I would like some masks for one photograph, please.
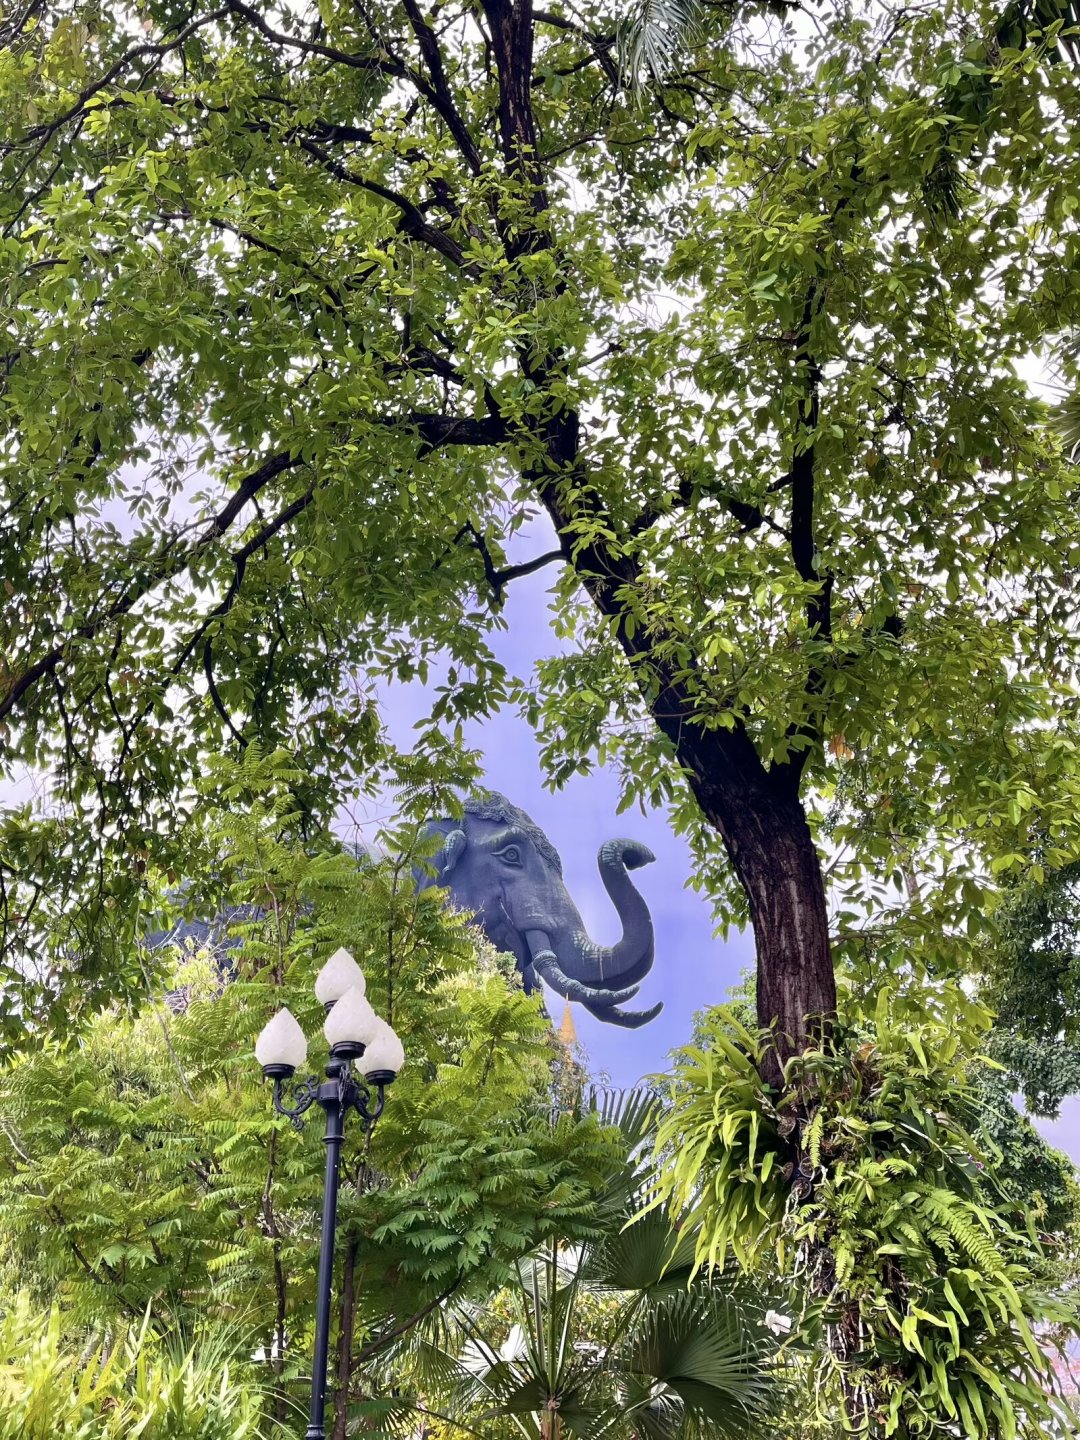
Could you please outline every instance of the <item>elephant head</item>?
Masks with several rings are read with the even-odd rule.
[[[514,954],[527,991],[535,990],[538,977],[566,999],[578,1001],[601,1021],[633,1028],[649,1022],[663,1007],[659,1004],[643,1011],[621,1008],[636,992],[655,959],[653,929],[648,907],[626,873],[655,859],[646,846],[627,840],[606,841],[597,855],[601,877],[622,921],[622,938],[613,946],[598,945],[586,934],[580,914],[564,882],[560,858],[548,838],[524,812],[496,793],[466,802],[462,821],[435,821],[430,829],[441,837],[441,848],[431,863],[435,873],[419,877],[422,884],[445,886],[456,904],[475,913],[475,919],[495,948]]]

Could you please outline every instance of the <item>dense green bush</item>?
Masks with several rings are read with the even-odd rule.
[[[678,1053],[669,1110],[657,1131],[658,1179],[654,1203],[673,1206],[700,1228],[696,1262],[706,1268],[722,1266],[730,1254],[748,1269],[765,1266],[799,1284],[803,1308],[795,1334],[816,1344],[821,1364],[806,1397],[826,1421],[841,1415],[861,1435],[962,1435],[968,1440],[1059,1433],[1068,1421],[1053,1391],[1053,1370],[1047,1349],[1054,1327],[1076,1330],[1075,1306],[1052,1295],[1060,1276],[1052,1242],[1038,1234],[1027,1207],[992,1178],[997,1156],[978,1112],[979,1047],[991,1019],[959,986],[927,986],[911,999],[895,985],[881,988],[868,1005],[852,1001],[830,1044],[788,1061],[779,1092],[760,1079],[761,1059],[771,1037],[746,1030],[730,1010],[716,1009],[701,1024],[698,1043]]]
[[[81,1349],[65,1339],[58,1306],[43,1316],[22,1293],[0,1320],[0,1440],[259,1440],[275,1433],[268,1419],[268,1398],[248,1375],[242,1358],[230,1355],[228,1341],[213,1333],[184,1351],[161,1343],[147,1326],[87,1338]]]
[[[364,1430],[376,1426],[386,1440],[415,1440],[419,1419],[434,1440],[460,1440],[463,1434],[491,1440],[747,1440],[774,1436],[787,1399],[791,1366],[778,1361],[779,1340],[766,1321],[770,1307],[785,1303],[778,1294],[730,1269],[721,1275],[693,1274],[696,1236],[692,1229],[674,1229],[659,1211],[632,1222],[649,1179],[649,1143],[660,1111],[655,1096],[647,1091],[583,1095],[583,1106],[596,1109],[622,1140],[621,1163],[612,1165],[607,1191],[573,1241],[555,1236],[519,1264],[507,1287],[475,1303],[450,1301],[407,1337],[367,1381],[369,1391],[349,1412]]]
[[[328,953],[345,943],[363,964],[372,1001],[403,1037],[408,1059],[369,1140],[357,1124],[348,1127],[340,1192],[333,1372],[336,1392],[345,1392],[366,1360],[447,1294],[481,1301],[516,1272],[517,1260],[554,1232],[571,1235],[602,1193],[620,1151],[595,1115],[567,1112],[549,1124],[557,1046],[537,998],[528,996],[481,939],[432,892],[417,894],[407,862],[372,863],[300,840],[288,794],[278,800],[279,762],[254,756],[220,778],[238,813],[207,818],[205,842],[217,858],[220,906],[246,912],[228,956],[232,978],[223,986],[220,953],[181,954],[161,983],[173,988],[173,1006],[158,1001],[133,1014],[118,1006],[88,1022],[66,1047],[51,1042],[0,1067],[0,1294],[24,1288],[42,1313],[57,1301],[66,1333],[141,1323],[144,1315],[158,1334],[191,1338],[208,1319],[244,1324],[246,1354],[261,1353],[281,1404],[307,1391],[325,1158],[319,1111],[299,1134],[275,1111],[253,1054],[254,1037],[273,1011],[287,1003],[313,1038],[308,1065],[315,1072],[327,1057],[313,980]]]

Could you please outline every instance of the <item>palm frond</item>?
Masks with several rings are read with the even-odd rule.
[[[646,1312],[635,1339],[630,1365],[636,1373],[660,1382],[679,1397],[689,1418],[707,1422],[716,1434],[742,1436],[764,1412],[770,1391],[770,1364],[776,1348],[771,1336],[733,1297],[715,1291],[702,1294],[685,1293],[668,1298]]]
[[[690,1231],[674,1232],[664,1215],[658,1211],[652,1211],[620,1227],[597,1244],[589,1247],[583,1270],[583,1278],[591,1285],[607,1289],[636,1292],[653,1291],[662,1284],[684,1288],[692,1271],[696,1245],[696,1234]]]
[[[1066,457],[1074,462],[1080,459],[1080,390],[1066,399],[1054,412],[1054,421],[1062,439]]]
[[[615,1128],[620,1131],[631,1153],[652,1136],[661,1106],[660,1097],[648,1087],[635,1087],[628,1089],[594,1089],[589,1093],[588,1107],[605,1127]]]
[[[350,1433],[362,1433],[373,1440],[400,1440],[415,1429],[417,1412],[422,1408],[417,1400],[395,1397],[369,1398],[348,1404],[348,1427]]]
[[[488,1420],[510,1415],[521,1416],[541,1412],[547,1409],[551,1397],[549,1389],[543,1377],[535,1374],[528,1375],[524,1378],[518,1378],[515,1368],[503,1363],[490,1372],[488,1377],[493,1391],[497,1396],[497,1400],[477,1417],[481,1420]]]
[[[685,1405],[681,1397],[671,1388],[648,1377],[630,1374],[624,1378],[621,1398],[627,1415],[641,1440],[677,1440],[684,1425]]]
[[[559,1413],[561,1424],[578,1440],[603,1440],[625,1431],[625,1415],[621,1407],[608,1403],[603,1403],[599,1397],[589,1401],[584,1394],[575,1388],[571,1388],[560,1396]]]
[[[638,0],[618,26],[617,48],[620,71],[626,84],[637,91],[649,80],[661,82],[671,74],[680,53],[698,36],[703,10],[700,0]]]

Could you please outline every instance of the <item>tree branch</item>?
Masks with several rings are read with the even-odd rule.
[[[199,18],[193,19],[181,29],[173,40],[160,44],[145,43],[134,47],[122,56],[97,80],[88,85],[68,108],[55,118],[29,130],[17,141],[0,142],[0,150],[12,150],[25,141],[41,140],[46,141],[67,123],[81,113],[89,100],[106,88],[129,66],[137,60],[146,57],[159,59],[182,46],[190,36],[198,30],[227,17],[232,6],[227,5]]]
[[[485,578],[492,592],[493,600],[501,605],[506,586],[510,581],[529,575],[549,564],[567,559],[561,549],[554,549],[530,560],[510,567],[496,568],[485,537],[469,520],[454,536],[453,545],[459,544],[467,535],[481,557]]]
[[[213,670],[212,641],[208,638],[203,647],[203,666],[210,696],[216,710],[239,745],[241,749],[245,749],[248,743],[242,733],[237,730],[225,706],[217,686]]]
[[[501,588],[512,580],[529,575],[550,564],[565,560],[565,556],[562,550],[557,548],[525,562],[505,568],[496,573]]]
[[[232,579],[224,597],[206,616],[193,635],[184,646],[172,667],[172,674],[179,674],[187,660],[206,635],[213,623],[230,612],[239,594],[246,570],[247,561],[290,521],[308,507],[314,497],[315,487],[313,482],[306,491],[270,521],[266,522],[250,540],[231,555],[234,567]],[[216,699],[215,704],[232,729],[231,722]],[[241,736],[236,736],[245,744]]]
[[[617,65],[611,55],[618,38],[614,33],[597,35],[575,22],[546,10],[533,11],[533,19],[538,24],[544,24],[556,29],[576,35],[590,47],[592,54],[584,63],[589,64],[595,60],[602,68],[606,77],[613,86],[618,87],[620,78]],[[574,66],[575,70],[584,66]]]
[[[507,425],[500,416],[490,416],[480,419],[450,416],[433,413],[413,412],[396,421],[390,416],[381,423],[392,425],[404,423],[414,426],[425,442],[420,452],[421,458],[442,445],[459,445],[496,446],[507,442],[510,437]]]
[[[770,515],[759,507],[727,493],[696,485],[693,481],[683,478],[674,492],[669,492],[660,503],[645,508],[628,526],[629,534],[634,537],[644,533],[665,515],[691,506],[696,494],[698,499],[715,499],[741,524],[744,533],[765,526],[789,540],[789,532]],[[778,488],[775,481],[768,489]]]
[[[246,20],[265,38],[278,46],[320,56],[333,62],[368,72],[380,73],[408,81],[444,120],[471,170],[478,175],[481,168],[481,160],[471,136],[453,103],[435,37],[417,11],[420,26],[431,35],[430,43],[416,31],[422,52],[431,72],[433,84],[429,85],[419,74],[380,44],[377,56],[352,54],[318,42],[307,40],[273,29],[254,8],[238,0],[229,0],[228,9]]]
[[[404,6],[432,81],[431,88],[425,86],[422,92],[447,125],[462,155],[473,174],[478,175],[482,168],[481,158],[470,132],[455,104],[446,74],[438,41],[433,31],[422,15],[416,0],[404,0]],[[413,77],[416,84],[420,77]]]
[[[316,41],[311,41],[273,29],[258,11],[241,0],[228,0],[225,12],[242,17],[263,37],[279,47],[294,49],[307,54],[317,55],[330,61],[369,73],[384,73],[400,78],[403,67],[393,65],[393,61],[343,51]]]
[[[791,506],[790,553],[799,577],[813,588],[806,603],[806,619],[810,640],[829,644],[832,639],[832,594],[835,578],[830,570],[821,575],[816,562],[817,548],[815,517],[816,454],[815,439],[820,417],[820,392],[821,370],[811,350],[811,327],[820,302],[818,285],[812,281],[807,291],[797,339],[796,363],[804,371],[806,390],[796,418],[794,447],[790,470]],[[803,737],[807,743],[776,770],[797,790],[813,745],[821,741],[820,724],[803,721],[788,726],[788,738]],[[824,673],[816,661],[809,666],[805,686],[807,698],[819,697],[824,687]]]
[[[276,476],[300,464],[301,459],[283,450],[269,458],[264,464],[244,478],[226,505],[216,514],[197,539],[184,549],[175,549],[175,535],[169,537],[156,558],[156,563],[146,566],[120,597],[97,617],[76,629],[68,639],[53,648],[19,675],[0,697],[0,721],[12,712],[26,694],[44,677],[50,674],[69,657],[77,640],[92,640],[111,622],[128,614],[141,599],[162,583],[183,573],[196,558],[226,533],[244,507]]]
[[[397,208],[401,214],[403,231],[428,245],[448,259],[458,268],[467,269],[464,253],[449,235],[428,223],[420,209],[406,197],[376,182],[356,174],[336,160],[314,142],[303,137],[298,137],[299,148],[335,178],[342,182],[365,190]]]

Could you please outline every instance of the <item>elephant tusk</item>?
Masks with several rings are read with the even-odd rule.
[[[585,1008],[599,1019],[607,1023],[631,1029],[639,1028],[654,1019],[663,1009],[663,1003],[659,1002],[645,1010],[621,1010],[618,1006],[608,1007],[585,1002]]]
[[[636,985],[617,991],[598,990],[567,975],[562,969],[545,932],[533,930],[525,933],[526,942],[529,948],[532,967],[539,976],[559,994],[568,1000],[576,1001],[589,1006],[602,1005],[606,1008],[617,1005],[632,998],[640,988]]]

